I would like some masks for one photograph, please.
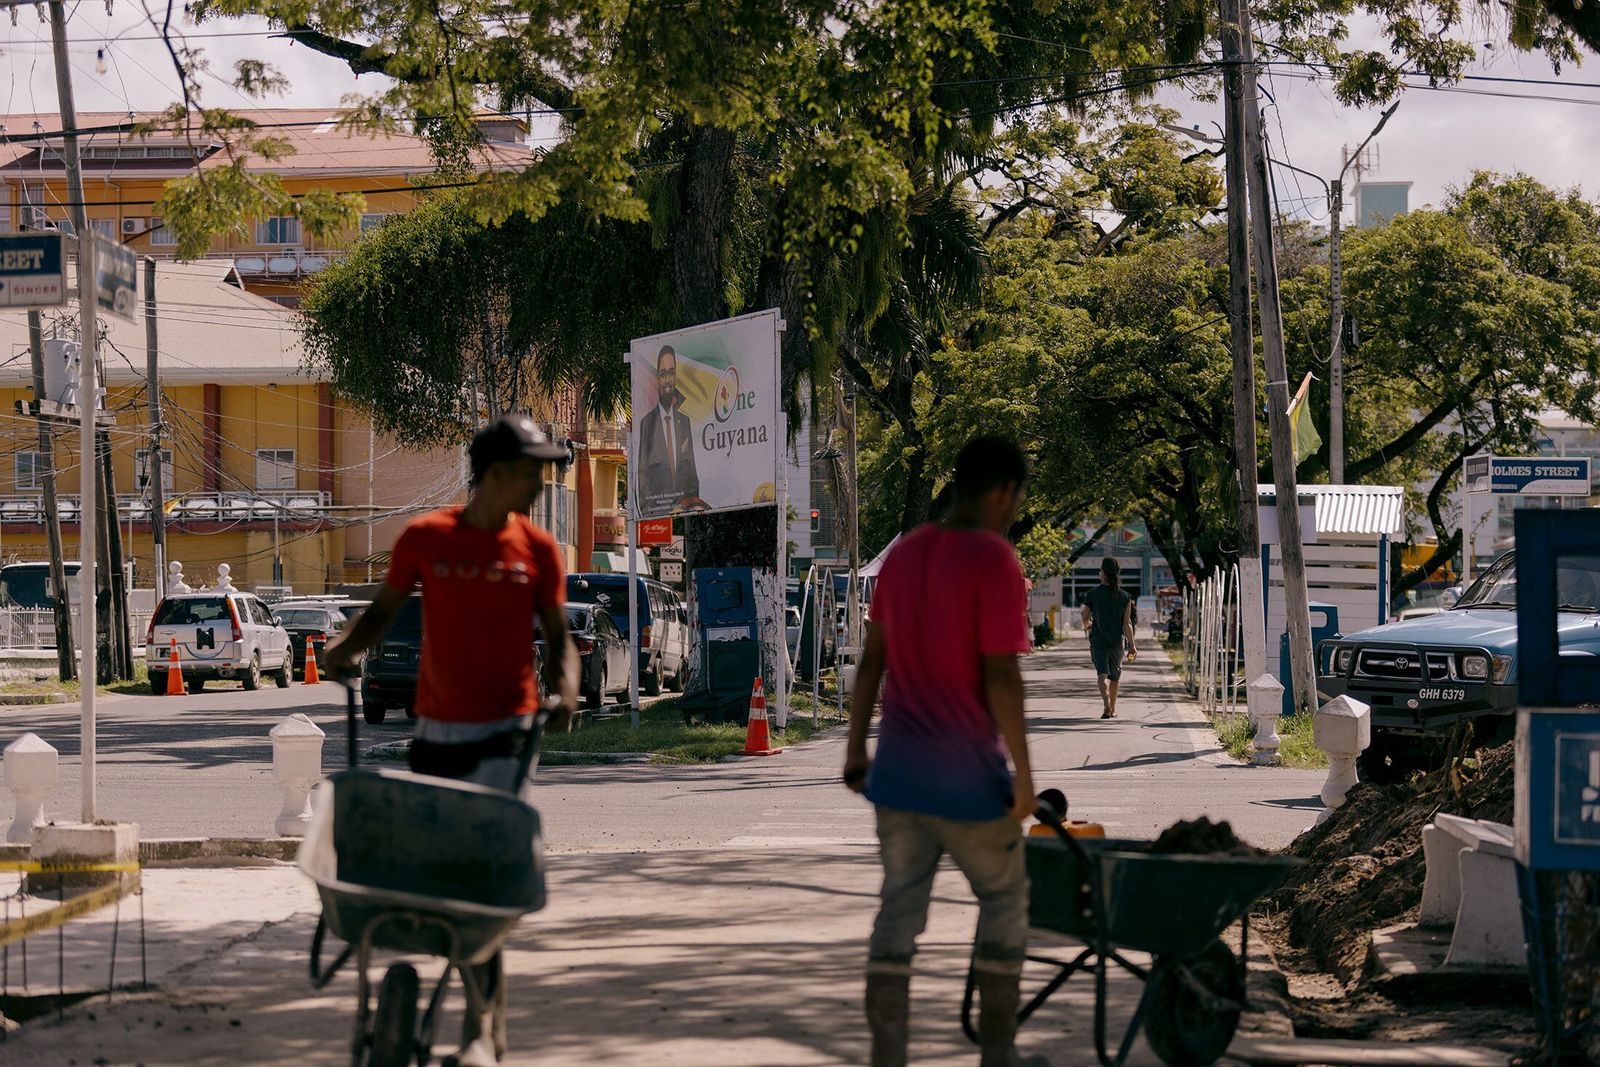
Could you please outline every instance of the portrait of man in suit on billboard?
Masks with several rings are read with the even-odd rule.
[[[681,409],[683,397],[677,388],[677,357],[672,346],[663,346],[656,357],[657,405],[644,414],[639,425],[640,468],[638,485],[641,502],[647,511],[660,512],[673,508],[686,499],[700,497],[691,420]]]

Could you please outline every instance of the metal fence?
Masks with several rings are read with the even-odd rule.
[[[1187,689],[1197,697],[1208,717],[1241,713],[1242,667],[1242,646],[1239,607],[1239,571],[1237,565],[1217,572],[1185,594],[1184,670]]]
[[[0,608],[0,649],[11,651],[25,649],[53,649],[57,646],[53,612],[49,609],[13,608]],[[143,647],[151,616],[149,612],[130,611],[131,646],[135,649],[135,658]],[[72,630],[75,646],[79,643],[81,632],[79,613],[75,608],[72,612]]]

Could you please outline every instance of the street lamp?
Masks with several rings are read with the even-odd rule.
[[[1341,248],[1344,176],[1360,157],[1363,150],[1382,130],[1399,106],[1398,99],[1382,112],[1378,123],[1346,160],[1338,175],[1331,183],[1321,176],[1278,159],[1269,159],[1271,163],[1314,179],[1324,187],[1330,214],[1330,312],[1331,334],[1329,363],[1330,391],[1329,441],[1330,461],[1330,483],[1344,484],[1343,351],[1342,263]],[[1163,122],[1162,127],[1205,144],[1223,145],[1222,141],[1201,135],[1198,131]]]

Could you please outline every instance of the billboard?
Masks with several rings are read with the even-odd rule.
[[[630,349],[632,412],[629,455],[635,473],[633,513],[639,519],[738,509],[777,503],[776,476],[782,430],[778,367],[781,321],[775,309],[635,340]]]

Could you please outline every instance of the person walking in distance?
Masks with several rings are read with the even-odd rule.
[[[1120,588],[1120,565],[1116,559],[1108,556],[1101,563],[1101,584],[1087,594],[1083,607],[1083,626],[1088,633],[1091,656],[1103,705],[1102,719],[1114,719],[1124,654],[1129,663],[1136,658],[1133,616],[1134,600]]]
[[[326,650],[325,665],[337,677],[349,674],[357,657],[381,640],[414,588],[422,588],[423,646],[417,688],[417,725],[410,753],[410,768],[417,773],[465,780],[510,791],[519,770],[519,747],[540,704],[534,671],[534,627],[536,618],[548,649],[544,664],[551,729],[565,728],[576,705],[578,661],[566,631],[565,585],[557,544],[526,515],[541,491],[544,464],[566,457],[566,449],[549,441],[525,414],[504,418],[479,432],[468,447],[473,487],[467,504],[421,515],[407,526],[395,544],[386,583],[352,628]],[[504,1051],[506,993],[501,956],[469,969],[491,1011],[486,1017],[464,1014],[461,1053],[446,1060],[467,1067],[495,1064]]]
[[[873,1067],[903,1067],[907,1062],[910,982],[916,939],[925,928],[933,881],[942,856],[948,854],[965,876],[980,906],[974,965],[980,998],[981,1067],[1048,1067],[1043,1059],[1020,1057],[1013,1048],[1028,927],[1028,888],[1020,824],[1035,806],[1023,710],[1023,690],[1018,657],[1030,650],[1025,582],[1015,551],[1004,536],[1019,512],[1029,468],[1017,445],[996,437],[978,437],[966,444],[955,461],[953,506],[947,519],[907,534],[888,556],[878,578],[863,654],[853,688],[844,783],[874,803],[884,876],[880,905],[869,944],[865,998]],[[866,741],[881,682],[887,673],[878,746],[870,760]]]

